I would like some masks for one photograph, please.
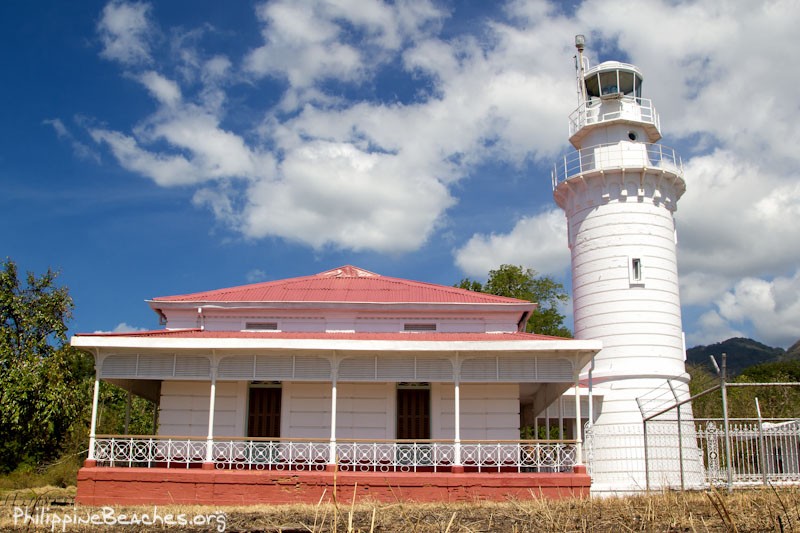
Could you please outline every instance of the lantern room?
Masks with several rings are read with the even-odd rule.
[[[642,76],[638,68],[632,65],[614,61],[606,61],[586,71],[584,78],[587,102],[595,98],[606,99],[629,97],[641,98]]]

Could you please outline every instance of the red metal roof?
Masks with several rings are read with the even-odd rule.
[[[531,304],[523,300],[481,293],[453,287],[384,276],[348,265],[313,275],[259,283],[188,294],[153,298],[152,302],[330,302],[392,303],[495,304]]]
[[[522,332],[478,333],[411,332],[285,332],[241,331],[214,331],[195,329],[183,329],[179,330],[157,330],[123,333],[89,333],[76,335],[82,337],[117,337],[140,338],[144,337],[171,338],[179,338],[226,339],[230,338],[253,339],[298,339],[386,341],[441,341],[445,342],[460,341],[520,341],[543,340],[572,340],[559,337]]]

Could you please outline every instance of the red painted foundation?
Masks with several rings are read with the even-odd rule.
[[[309,471],[242,471],[190,469],[85,467],[78,472],[76,503],[87,505],[155,505],[178,504],[237,505],[313,503],[332,501],[335,482],[338,501],[351,502],[355,491],[356,501],[369,500],[382,502],[415,501],[419,502],[492,500],[582,497],[589,496],[590,479],[586,472],[560,473],[399,473]]]

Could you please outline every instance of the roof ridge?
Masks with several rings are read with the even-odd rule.
[[[351,265],[345,265],[316,274],[280,279],[196,292],[151,298],[149,303],[172,302],[198,303],[209,302],[275,302],[380,303],[425,303],[452,304],[461,303],[484,304],[531,304],[525,300],[470,290],[454,286],[382,275]]]
[[[381,275],[349,264],[337,268],[318,273],[316,276],[325,277],[382,277]]]

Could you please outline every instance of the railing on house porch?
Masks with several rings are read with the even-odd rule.
[[[579,456],[579,442],[572,440],[484,441],[443,441],[439,440],[403,441],[339,440],[334,445],[337,468],[342,471],[379,472],[448,472],[455,466],[463,467],[465,471],[488,472],[571,472]],[[320,439],[293,439],[215,438],[211,443],[211,458],[216,469],[246,470],[324,470],[330,462],[332,442]],[[191,468],[200,466],[206,461],[209,443],[208,439],[192,437],[127,436],[98,435],[94,442],[94,459],[98,466]]]

